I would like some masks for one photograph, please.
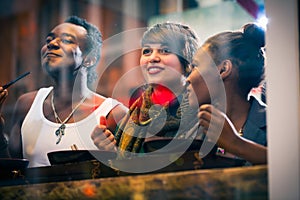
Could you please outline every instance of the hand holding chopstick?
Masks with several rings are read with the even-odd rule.
[[[4,90],[6,89],[21,79],[30,74],[30,72],[27,72],[25,73],[13,80],[6,84],[2,86],[2,88],[0,92],[0,111],[1,113],[1,109],[2,105],[8,94],[8,92]]]
[[[30,72],[27,72],[23,74],[18,77],[10,82],[2,86],[3,90],[6,89],[21,79],[30,74]]]

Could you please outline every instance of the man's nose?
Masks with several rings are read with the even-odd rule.
[[[59,38],[56,38],[47,43],[47,48],[49,49],[54,48],[58,48],[60,40]]]

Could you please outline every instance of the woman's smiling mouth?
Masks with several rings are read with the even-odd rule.
[[[151,67],[147,67],[147,70],[149,74],[156,74],[164,70],[164,68],[156,66],[149,66]]]

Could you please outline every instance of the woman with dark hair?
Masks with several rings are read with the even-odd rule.
[[[177,23],[167,22],[154,25],[147,30],[143,35],[141,43],[142,47],[140,61],[140,65],[147,84],[139,88],[140,93],[136,99],[132,100],[128,114],[121,122],[115,137],[111,142],[117,145],[122,156],[127,152],[138,153],[142,151],[142,145],[146,138],[154,136],[163,137],[184,137],[185,131],[179,131],[180,124],[190,128],[190,124],[196,123],[195,117],[191,117],[193,113],[189,106],[185,82],[186,76],[191,72],[191,64],[192,58],[198,47],[198,38],[195,32],[188,26]],[[93,138],[95,143],[100,148],[107,148],[103,142],[101,134],[105,127],[100,125],[94,132]],[[105,131],[105,135],[110,137],[111,133]]]
[[[232,32],[228,31],[217,34],[207,39],[195,55],[193,63],[195,67],[186,81],[190,84],[188,88],[190,92],[190,101],[192,105],[200,106],[198,114],[199,122],[200,126],[202,126],[207,137],[215,141],[226,153],[230,153],[242,158],[254,164],[267,163],[266,112],[265,104],[261,104],[256,99],[252,97],[248,100],[248,95],[251,89],[256,87],[261,83],[264,78],[265,61],[264,54],[265,39],[264,30],[255,24],[250,23],[243,26],[242,30]],[[193,94],[197,97],[197,102],[194,101]],[[223,91],[224,95],[220,95]]]

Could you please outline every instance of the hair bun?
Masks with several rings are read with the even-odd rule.
[[[243,31],[245,39],[249,40],[252,43],[256,45],[257,45],[258,48],[260,48],[265,46],[265,33],[264,29],[256,24],[252,23],[250,23],[243,26]]]

